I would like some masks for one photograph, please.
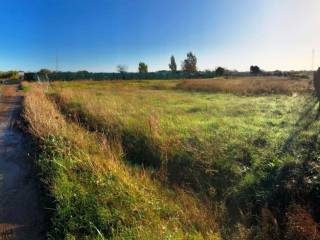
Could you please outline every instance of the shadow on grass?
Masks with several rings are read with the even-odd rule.
[[[270,167],[264,164],[255,170],[255,181],[251,184],[245,186],[227,199],[227,204],[229,225],[234,226],[239,222],[243,222],[248,226],[255,226],[257,230],[261,234],[265,234],[263,229],[277,229],[277,231],[272,233],[277,238],[267,237],[263,239],[285,239],[288,229],[287,222],[292,206],[300,206],[305,209],[305,213],[310,219],[310,221],[319,222],[320,210],[318,206],[320,199],[320,181],[318,180],[320,175],[320,164],[318,158],[320,151],[320,129],[314,129],[310,135],[302,136],[303,132],[312,128],[314,123],[318,121],[319,113],[316,99],[308,98],[305,104],[301,107],[303,110],[300,115],[288,137],[283,143],[278,155],[279,158],[287,153],[292,153],[292,161],[283,162],[283,164]],[[306,223],[302,230],[308,229],[310,223]],[[265,216],[265,211],[269,212],[269,218]],[[294,153],[298,150],[299,154]]]
[[[281,156],[289,152],[293,142],[297,139],[302,132],[308,130],[312,124],[318,120],[319,118],[319,111],[315,111],[315,108],[318,102],[317,102],[315,98],[310,98],[311,101],[308,101],[303,107],[304,111],[301,113],[299,118],[295,124],[295,128],[289,135],[289,136],[284,142],[280,150],[279,156],[280,155]]]
[[[193,149],[199,149],[199,151],[189,150],[189,142],[185,143],[175,142],[174,145],[165,149],[161,148],[161,143],[155,138],[143,129],[126,127],[119,121],[109,121],[89,112],[79,103],[70,102],[64,99],[59,94],[53,94],[49,96],[53,102],[55,102],[64,116],[71,121],[75,122],[89,131],[102,133],[109,141],[114,141],[120,144],[124,153],[124,159],[129,163],[151,169],[160,180],[166,184],[183,187],[205,195],[210,191],[210,196],[220,200],[223,199],[227,191],[239,181],[240,177],[239,173],[234,170],[234,165],[221,162],[210,162],[202,161],[199,157],[199,153],[205,151],[201,146],[201,142],[193,138],[194,144]]]

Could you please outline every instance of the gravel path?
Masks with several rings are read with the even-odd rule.
[[[0,240],[5,239],[24,239],[28,240],[39,239],[44,239],[43,230],[44,229],[43,218],[39,205],[38,193],[32,170],[32,166],[28,160],[28,140],[12,125],[21,108],[23,97],[23,92],[17,91],[18,85],[7,85],[3,87],[0,99]]]

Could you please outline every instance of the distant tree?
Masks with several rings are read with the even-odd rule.
[[[182,64],[182,70],[186,72],[192,73],[193,72],[197,72],[197,59],[195,55],[191,52],[190,51],[187,55],[187,59],[184,60]]]
[[[139,70],[138,68],[139,72],[140,73],[147,73],[148,71],[148,67],[144,62],[140,62],[139,65]]]
[[[1,80],[2,78],[11,79],[15,79],[19,78],[19,74],[18,71],[10,71],[6,72],[0,72],[0,76]]]
[[[273,73],[274,76],[278,76],[279,77],[283,76],[283,75],[282,71],[278,70],[275,70]]]
[[[172,54],[170,61],[169,67],[172,72],[176,72],[177,70],[177,65],[175,59],[175,58]]]
[[[117,72],[121,73],[122,74],[126,73],[128,69],[129,68],[125,65],[118,65],[117,68]]]
[[[36,79],[35,75],[36,76],[37,75],[33,72],[25,72],[24,75],[24,80],[27,81],[35,81]]]
[[[90,73],[86,70],[81,70],[76,72],[78,73],[76,74],[88,74]]]
[[[215,72],[217,76],[223,76],[225,72],[225,69],[221,67],[217,67],[219,68],[216,68]]]
[[[47,81],[49,78],[49,74],[52,72],[48,69],[43,68],[42,70],[41,68],[35,76],[37,76],[36,79],[43,81]]]
[[[43,68],[44,69],[40,69],[38,73],[43,75],[47,75],[46,76],[50,74],[51,72],[51,70]]]
[[[14,70],[15,71],[9,71],[9,74],[11,79],[15,79],[19,78],[19,72]]]
[[[251,74],[256,76],[257,75],[261,74],[262,73],[261,69],[257,66],[251,66],[250,68],[250,72]]]
[[[77,71],[76,74],[76,78],[79,79],[90,79],[90,73],[86,70],[79,70],[81,71]]]

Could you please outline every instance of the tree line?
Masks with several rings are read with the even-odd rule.
[[[181,64],[181,68],[179,71],[174,55],[171,56],[168,66],[170,70],[166,70],[154,72],[149,72],[148,65],[144,62],[140,62],[138,65],[138,72],[128,72],[128,66],[119,64],[116,68],[117,72],[113,73],[100,72],[96,73],[85,71],[86,70],[74,72],[51,71],[47,69],[42,69],[36,73],[25,73],[25,79],[30,81],[39,80],[81,80],[85,79],[98,80],[116,80],[121,79],[125,80],[140,79],[174,79],[209,78],[225,76],[225,77],[234,76],[272,76],[297,78],[308,78],[307,73],[285,72],[278,70],[271,72],[263,71],[259,66],[253,65],[250,68],[248,72],[231,71],[222,67],[218,67],[214,70],[199,71],[197,66],[198,60],[194,53],[189,52]]]
[[[181,67],[181,71],[188,73],[194,73],[198,72],[197,63],[197,57],[192,52],[188,52],[190,53],[187,53],[187,58],[182,62]],[[177,64],[174,55],[172,55],[170,59],[169,68],[172,73],[174,73],[178,72]],[[141,73],[148,73],[148,66],[145,62],[140,62],[138,66],[138,72]],[[263,71],[257,66],[251,66],[250,69],[250,73],[253,75],[259,75],[263,73]],[[217,67],[215,71],[216,76],[222,76],[228,71],[222,67]],[[127,73],[128,67],[125,65],[118,65],[117,68],[117,72],[123,74]]]
[[[19,78],[19,74],[18,71],[8,71],[6,72],[0,72],[0,79],[17,79]]]
[[[187,57],[182,63],[182,65],[181,70],[185,72],[192,73],[198,72],[197,71],[197,57],[191,52],[190,51],[187,55]],[[178,71],[176,61],[174,56],[172,55],[170,59],[169,68],[171,71],[171,72],[175,73]],[[138,72],[141,73],[148,73],[148,65],[144,62],[140,62],[138,66]],[[128,67],[125,65],[118,65],[117,68],[117,72],[123,74],[128,72]]]

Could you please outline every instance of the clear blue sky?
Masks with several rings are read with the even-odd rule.
[[[41,68],[55,69],[55,59],[57,54],[59,61],[59,70],[115,71],[118,64],[126,64],[130,71],[136,71],[139,61],[147,62],[150,70],[168,69],[169,57],[174,53],[179,66],[188,51],[192,51],[197,55],[200,69],[213,69],[218,66],[241,70],[247,70],[251,64],[256,64],[267,70],[278,69],[311,69],[311,49],[316,49],[315,63],[320,65],[320,0],[150,0],[2,0],[0,7],[0,28],[1,32],[0,43],[0,70],[16,69],[20,70],[37,70]]]

